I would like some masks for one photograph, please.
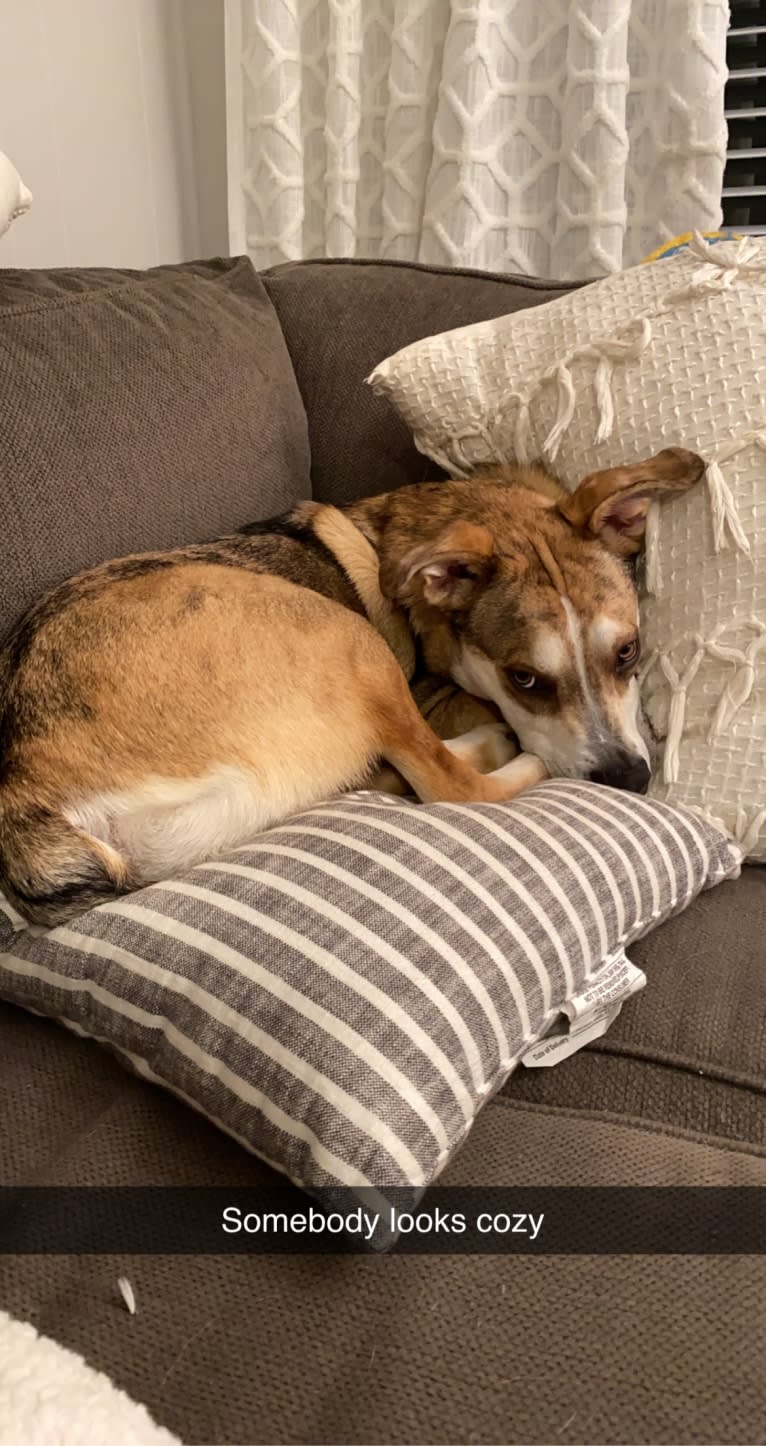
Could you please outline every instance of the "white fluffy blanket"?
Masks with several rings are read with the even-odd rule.
[[[153,1422],[145,1407],[132,1400],[103,1374],[89,1367],[82,1357],[40,1334],[31,1326],[0,1311],[0,1446],[104,1446],[111,1442],[124,1446],[181,1446],[177,1438]]]

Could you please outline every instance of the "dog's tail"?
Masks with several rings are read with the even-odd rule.
[[[101,903],[114,899],[134,886],[127,863],[114,848],[73,825],[56,809],[10,798],[7,790],[0,789],[0,889],[15,908],[32,923],[53,927]]]
[[[73,825],[53,802],[34,798],[14,788],[2,742],[7,728],[14,667],[11,645],[0,649],[0,891],[25,919],[50,928],[106,900],[115,898],[132,887],[127,863],[114,848]]]

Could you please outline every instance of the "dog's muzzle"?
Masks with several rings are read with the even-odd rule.
[[[606,767],[593,772],[589,776],[591,781],[614,788],[643,794],[647,792],[652,772],[645,760],[639,756],[625,753],[618,756]]]

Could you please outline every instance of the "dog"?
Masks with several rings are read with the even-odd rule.
[[[68,581],[44,597],[19,624],[0,655],[0,887],[20,913],[35,924],[53,926],[100,903],[237,846],[290,814],[364,783],[395,788],[404,780],[422,801],[507,801],[548,775],[586,777],[621,788],[645,791],[651,771],[636,682],[639,648],[637,598],[626,560],[639,549],[651,500],[692,486],[705,468],[696,454],[670,447],[647,461],[588,475],[571,495],[540,465],[494,469],[466,480],[419,484],[341,508],[311,502],[218,541],[109,562]]]

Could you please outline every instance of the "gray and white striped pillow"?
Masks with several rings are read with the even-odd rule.
[[[679,809],[583,783],[550,780],[510,805],[420,805],[373,793],[351,794],[296,817],[225,858],[86,913],[68,926],[45,932],[26,928],[6,903],[0,907],[0,997],[48,1016],[110,1046],[145,1077],[160,1082],[303,1187],[411,1187],[418,1192],[436,1177],[469,1130],[480,1106],[502,1085],[522,1052],[544,1033],[559,1010],[620,944],[629,943],[688,904],[699,891],[739,872],[739,855],[712,826]]]

